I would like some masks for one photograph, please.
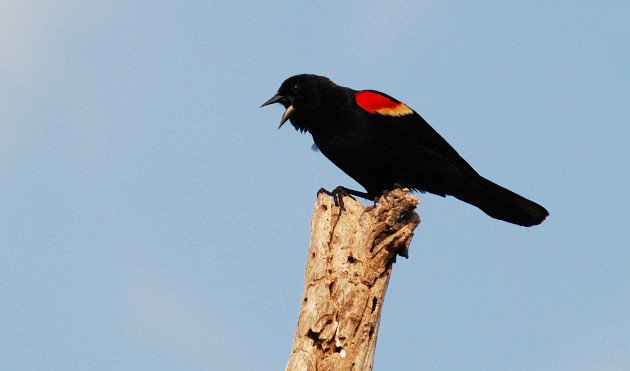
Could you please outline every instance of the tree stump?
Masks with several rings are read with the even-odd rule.
[[[397,189],[383,195],[375,206],[364,207],[361,203],[348,196],[343,198],[344,211],[334,205],[332,197],[319,193],[313,212],[310,244],[305,275],[305,283],[297,329],[291,354],[286,369],[291,371],[298,370],[372,370],[381,311],[393,264],[397,255],[407,257],[409,245],[420,219],[414,210],[419,201],[416,197],[408,194],[408,189]]]

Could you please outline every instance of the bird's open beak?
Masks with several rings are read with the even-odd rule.
[[[287,121],[295,110],[296,109],[292,106],[294,105],[289,105],[286,109],[281,118],[280,123],[278,129]],[[277,94],[262,104],[261,107],[262,107],[275,103],[283,103],[286,99],[284,96]]]

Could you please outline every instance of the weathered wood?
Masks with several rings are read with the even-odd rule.
[[[305,276],[305,284],[298,324],[291,355],[286,368],[291,371],[298,370],[372,370],[381,311],[393,264],[397,255],[406,257],[413,232],[421,220],[414,210],[418,202],[417,198],[408,194],[408,190],[394,190],[381,197],[376,205],[366,207],[350,197],[343,197],[345,211],[334,205],[331,197],[320,192],[313,211],[310,243]]]

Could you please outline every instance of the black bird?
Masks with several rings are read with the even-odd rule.
[[[280,128],[288,119],[297,130],[310,133],[318,149],[332,162],[366,189],[366,193],[350,190],[346,190],[351,194],[369,199],[373,199],[388,190],[401,186],[442,196],[450,195],[477,207],[493,218],[527,227],[539,224],[549,215],[544,207],[490,181],[478,174],[455,150],[445,139],[441,136],[418,114],[405,104],[386,94],[372,90],[359,91],[337,85],[326,77],[306,74],[291,77],[284,81],[276,94],[261,106],[280,102],[286,109],[280,120]]]

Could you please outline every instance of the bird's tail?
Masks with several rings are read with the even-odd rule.
[[[491,217],[511,223],[527,227],[540,224],[550,214],[544,207],[488,180],[478,175],[469,177],[468,186],[462,187],[453,196],[463,201],[476,206]]]

